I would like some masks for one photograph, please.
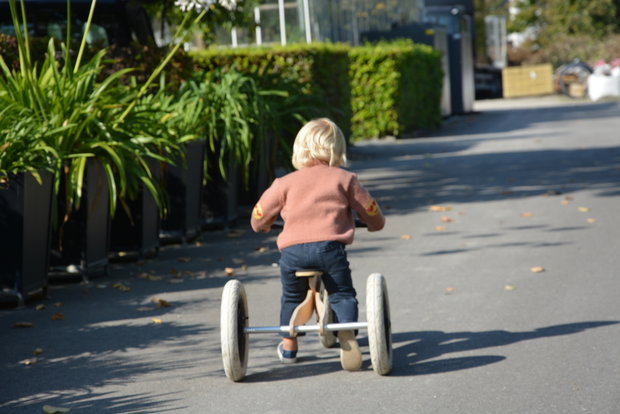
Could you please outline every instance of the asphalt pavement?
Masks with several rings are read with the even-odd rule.
[[[342,371],[336,349],[323,349],[313,333],[301,339],[298,365],[280,365],[275,352],[278,336],[269,334],[251,336],[247,378],[236,384],[225,378],[220,355],[219,316],[222,287],[232,276],[241,280],[248,293],[251,326],[275,325],[280,303],[275,234],[254,234],[245,220],[235,229],[206,232],[198,243],[164,246],[155,260],[113,264],[107,277],[51,286],[48,299],[31,301],[24,308],[0,310],[0,413],[43,413],[46,406],[67,409],[72,413],[452,413],[491,414],[620,413],[620,101],[588,102],[546,96],[542,98],[476,102],[476,113],[448,118],[441,129],[417,138],[367,141],[351,148],[352,168],[379,201],[387,217],[386,229],[374,234],[358,228],[355,242],[348,250],[363,321],[365,317],[365,281],[370,272],[384,273],[388,284],[393,331],[394,367],[390,376],[381,377],[371,369],[366,332],[358,335],[365,358],[361,372]]]

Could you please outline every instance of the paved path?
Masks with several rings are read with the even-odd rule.
[[[302,340],[299,365],[281,366],[275,356],[275,336],[252,336],[247,380],[234,385],[224,377],[219,352],[219,306],[222,286],[229,278],[223,269],[232,267],[249,292],[251,325],[272,325],[277,319],[279,285],[273,235],[255,235],[244,225],[236,231],[206,233],[200,245],[166,247],[154,262],[115,265],[109,278],[93,280],[90,284],[53,286],[48,300],[30,303],[25,309],[0,311],[0,413],[42,413],[44,405],[70,408],[73,413],[337,413],[577,413],[616,414],[620,412],[620,235],[620,102],[588,103],[554,99],[479,102],[476,114],[451,119],[432,137],[386,142],[369,142],[354,148],[352,167],[379,199],[388,216],[388,224],[382,233],[359,232],[349,254],[359,295],[361,315],[365,313],[365,278],[377,270],[388,278],[394,335],[394,374],[379,378],[370,367],[365,332],[359,336],[366,359],[361,373],[341,372],[336,350],[322,349],[312,334]],[[42,351],[33,365],[24,364],[38,347]],[[34,324],[32,328],[12,328],[20,320]],[[172,306],[158,306],[152,299],[164,299]],[[443,206],[446,212],[429,211],[430,206]],[[59,312],[65,319],[52,320]]]

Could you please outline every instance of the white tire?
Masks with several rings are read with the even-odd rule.
[[[392,368],[392,343],[390,313],[387,286],[384,276],[378,273],[373,273],[367,278],[366,295],[367,318],[368,324],[368,337],[372,366],[374,371],[380,375],[386,375],[390,373]]]
[[[248,326],[248,309],[246,292],[240,281],[236,280],[231,280],[225,284],[222,296],[220,322],[222,358],[226,376],[231,380],[236,382],[242,380],[245,376],[247,366],[249,345],[249,335],[244,332],[244,328]]]

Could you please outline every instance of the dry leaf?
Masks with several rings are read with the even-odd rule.
[[[162,319],[158,318],[152,318],[152,322],[155,324],[161,324],[163,323]]]
[[[149,279],[149,278],[151,275],[149,273],[145,272],[140,272],[136,277],[140,279]]]
[[[127,292],[131,290],[129,287],[121,283],[115,283],[117,284],[113,284],[112,287],[122,292]]]
[[[449,287],[445,289],[445,294],[450,294],[454,292],[455,290],[456,292],[456,288],[453,287]]]
[[[173,275],[175,276],[180,273],[179,272],[177,269],[173,268],[171,268],[169,272]]]
[[[446,227],[444,226],[436,226],[435,229],[437,231],[445,231],[446,229]]]
[[[232,261],[234,264],[239,265],[245,263],[245,261],[243,259],[233,258]]]
[[[50,406],[46,405],[42,407],[45,414],[58,414],[70,412],[70,409],[66,408]]]
[[[163,277],[161,276],[153,275],[149,275],[148,278],[148,280],[153,281],[159,281],[163,280]]]
[[[525,213],[521,213],[521,217],[531,217],[535,215],[531,212],[523,212]]]
[[[64,306],[63,302],[55,302],[53,305],[53,306],[59,308],[57,307],[61,307]]]
[[[429,210],[433,212],[446,212],[452,210],[452,207],[448,206],[434,205],[430,207]]]
[[[404,234],[400,236],[401,239],[405,240],[409,240],[413,237],[412,236],[408,234]]]
[[[270,250],[269,249],[268,247],[260,247],[255,250],[260,253],[264,253]]]
[[[235,270],[234,268],[226,267],[224,270],[227,276],[233,276],[235,274]]]
[[[504,288],[504,290],[508,291],[512,291],[515,290],[515,286],[511,285],[505,285]]]
[[[574,200],[575,199],[571,196],[567,196],[566,195],[565,200],[570,201]]]
[[[243,230],[234,230],[227,233],[227,237],[234,238],[236,238],[241,236],[246,232]]]
[[[454,221],[453,219],[447,216],[442,216],[441,219],[442,222],[446,223],[450,223]]]
[[[31,328],[33,327],[33,323],[24,321],[19,321],[21,322],[17,322],[12,325],[13,328]]]
[[[46,309],[46,306],[44,304],[40,304],[35,307],[35,310],[40,311]]]
[[[151,301],[151,302],[156,303],[158,307],[171,307],[171,306],[170,302],[160,298],[153,298]]]
[[[53,320],[63,320],[65,319],[65,315],[63,313],[57,312],[51,316],[52,321]]]
[[[31,358],[25,359],[19,362],[20,364],[28,366],[35,364],[38,362],[38,358],[34,357],[36,358]]]
[[[598,219],[592,218],[588,218],[587,221],[589,223],[595,223],[597,220]]]
[[[565,199],[563,200],[561,200],[560,203],[562,205],[566,205],[570,204],[570,201]]]
[[[187,263],[191,262],[192,260],[192,258],[190,257],[178,257],[177,260],[178,262]]]
[[[590,208],[586,207],[578,207],[578,211],[583,212],[589,212],[590,210]]]
[[[540,266],[536,266],[529,269],[534,273],[540,273],[545,271],[545,268]]]
[[[42,348],[35,348],[33,352],[33,355],[37,356],[43,354],[43,352],[44,352]]]

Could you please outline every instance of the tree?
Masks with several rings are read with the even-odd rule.
[[[535,46],[542,48],[554,42],[556,38],[569,36],[586,37],[596,40],[600,40],[612,34],[620,32],[620,0],[518,0],[512,4],[518,8],[518,13],[509,21],[508,32],[524,32],[527,28],[535,33]]]

